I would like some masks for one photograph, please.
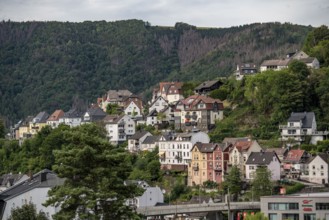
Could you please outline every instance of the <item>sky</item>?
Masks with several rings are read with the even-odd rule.
[[[9,20],[14,21],[68,21],[72,22],[95,21],[103,20],[108,21],[112,21],[132,19],[138,19],[150,22],[152,26],[174,26],[176,22],[182,22],[199,27],[228,27],[254,23],[259,22],[286,22],[303,25],[309,25],[317,27],[323,24],[329,26],[329,0],[0,0],[0,19],[5,21]]]

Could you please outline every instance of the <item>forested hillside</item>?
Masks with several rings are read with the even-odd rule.
[[[153,86],[162,80],[173,80],[190,81],[210,79],[231,74],[237,63],[242,62],[254,62],[259,65],[263,59],[281,56],[290,51],[300,49],[307,34],[313,28],[298,25],[274,23],[254,24],[229,28],[199,28],[182,23],[178,23],[173,27],[164,27],[152,26],[146,22],[138,20],[127,21],[107,22],[103,21],[76,23],[64,22],[27,22],[21,23],[6,21],[0,22],[0,115],[12,123],[29,115],[34,115],[40,111],[45,110],[50,113],[54,110],[60,108],[66,111],[71,107],[73,102],[82,100],[86,103],[95,102],[96,97],[100,96],[110,89],[128,89],[135,93],[147,92]]]

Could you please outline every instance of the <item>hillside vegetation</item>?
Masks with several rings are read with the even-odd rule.
[[[76,23],[64,22],[25,22],[21,23],[6,21],[0,22],[0,116],[5,117],[11,124],[29,115],[33,115],[44,110],[50,113],[56,109],[62,108],[66,112],[74,103],[81,102],[87,104],[93,102],[109,89],[128,89],[137,94],[143,93],[148,94],[151,88],[160,81],[169,80],[195,81],[230,75],[238,62],[254,62],[259,65],[263,59],[282,56],[287,52],[300,49],[307,34],[313,28],[298,25],[274,23],[254,24],[228,28],[199,28],[183,23],[178,23],[173,27],[164,27],[152,26],[146,22],[138,20],[127,21],[107,22],[103,21]]]

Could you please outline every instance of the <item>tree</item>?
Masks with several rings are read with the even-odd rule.
[[[5,138],[5,127],[3,119],[0,118],[0,138]]]
[[[126,185],[124,182],[128,177],[132,169],[128,153],[122,148],[112,146],[106,139],[106,133],[104,129],[94,124],[86,124],[67,131],[63,136],[66,141],[62,148],[54,151],[55,163],[53,170],[57,173],[59,177],[66,179],[63,185],[51,189],[49,193],[50,198],[47,200],[46,205],[60,206],[60,211],[54,215],[55,219],[73,219],[77,214],[82,220],[91,217],[97,219],[101,218],[106,219],[114,219],[133,218],[137,215],[132,211],[130,207],[124,205],[125,200],[139,195],[142,191],[135,185]]]
[[[246,216],[245,220],[268,220],[268,218],[263,214],[265,213],[258,212],[257,213],[253,215],[249,214]]]
[[[258,167],[255,174],[254,178],[252,181],[252,189],[253,199],[257,199],[257,200],[262,196],[271,195],[272,193],[273,185],[271,179],[271,175],[272,177],[271,171],[268,170],[267,167]]]
[[[38,214],[34,204],[32,203],[28,203],[30,204],[25,204],[20,207],[19,207],[12,209],[11,214],[11,215],[8,220],[48,220],[48,219],[45,213],[41,211]]]
[[[238,198],[237,197],[240,192],[242,188],[242,184],[241,175],[239,168],[235,165],[234,165],[229,172],[229,173],[225,178],[225,180],[223,184],[223,189],[224,187],[225,192],[230,192],[230,194],[234,195],[235,198]]]
[[[122,111],[119,105],[117,104],[108,104],[106,107],[106,113],[108,113],[110,115],[116,115],[121,113]]]

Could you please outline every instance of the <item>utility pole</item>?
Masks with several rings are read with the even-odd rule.
[[[228,220],[231,220],[230,204],[230,192],[228,187],[228,196],[227,200],[228,210]]]

